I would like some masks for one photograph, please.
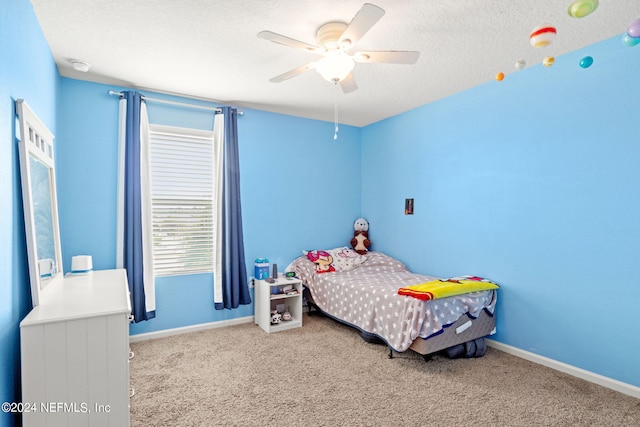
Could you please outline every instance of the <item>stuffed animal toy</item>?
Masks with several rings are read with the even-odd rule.
[[[367,221],[363,218],[358,218],[354,224],[354,236],[351,240],[350,243],[353,248],[358,254],[362,255],[366,254],[371,243],[368,237],[368,231],[369,225]]]
[[[271,324],[278,324],[280,323],[282,319],[282,315],[275,310],[271,311]]]

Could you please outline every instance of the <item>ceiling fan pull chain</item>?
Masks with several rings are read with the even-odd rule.
[[[334,141],[337,140],[338,136],[339,127],[338,126],[338,109],[337,96],[337,92],[334,92],[334,138],[333,136]]]

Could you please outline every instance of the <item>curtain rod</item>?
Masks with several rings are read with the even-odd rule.
[[[183,103],[179,102],[160,99],[148,97],[143,95],[142,99],[146,101],[161,103],[172,105],[180,106],[190,108],[207,110],[212,111],[216,113],[221,113],[223,109],[215,107],[202,106],[194,104]],[[120,97],[124,96],[122,92],[117,92],[109,89],[108,94]],[[244,114],[242,111],[238,111],[239,116]]]

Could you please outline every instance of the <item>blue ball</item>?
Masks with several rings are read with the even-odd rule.
[[[593,63],[594,59],[590,56],[585,56],[587,57],[582,58],[579,63],[580,67],[585,69],[590,67]]]

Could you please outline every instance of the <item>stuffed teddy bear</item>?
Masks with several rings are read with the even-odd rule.
[[[354,236],[351,240],[350,243],[353,248],[358,254],[362,255],[366,254],[371,243],[368,237],[368,231],[369,225],[367,221],[363,218],[358,218],[354,224]]]

